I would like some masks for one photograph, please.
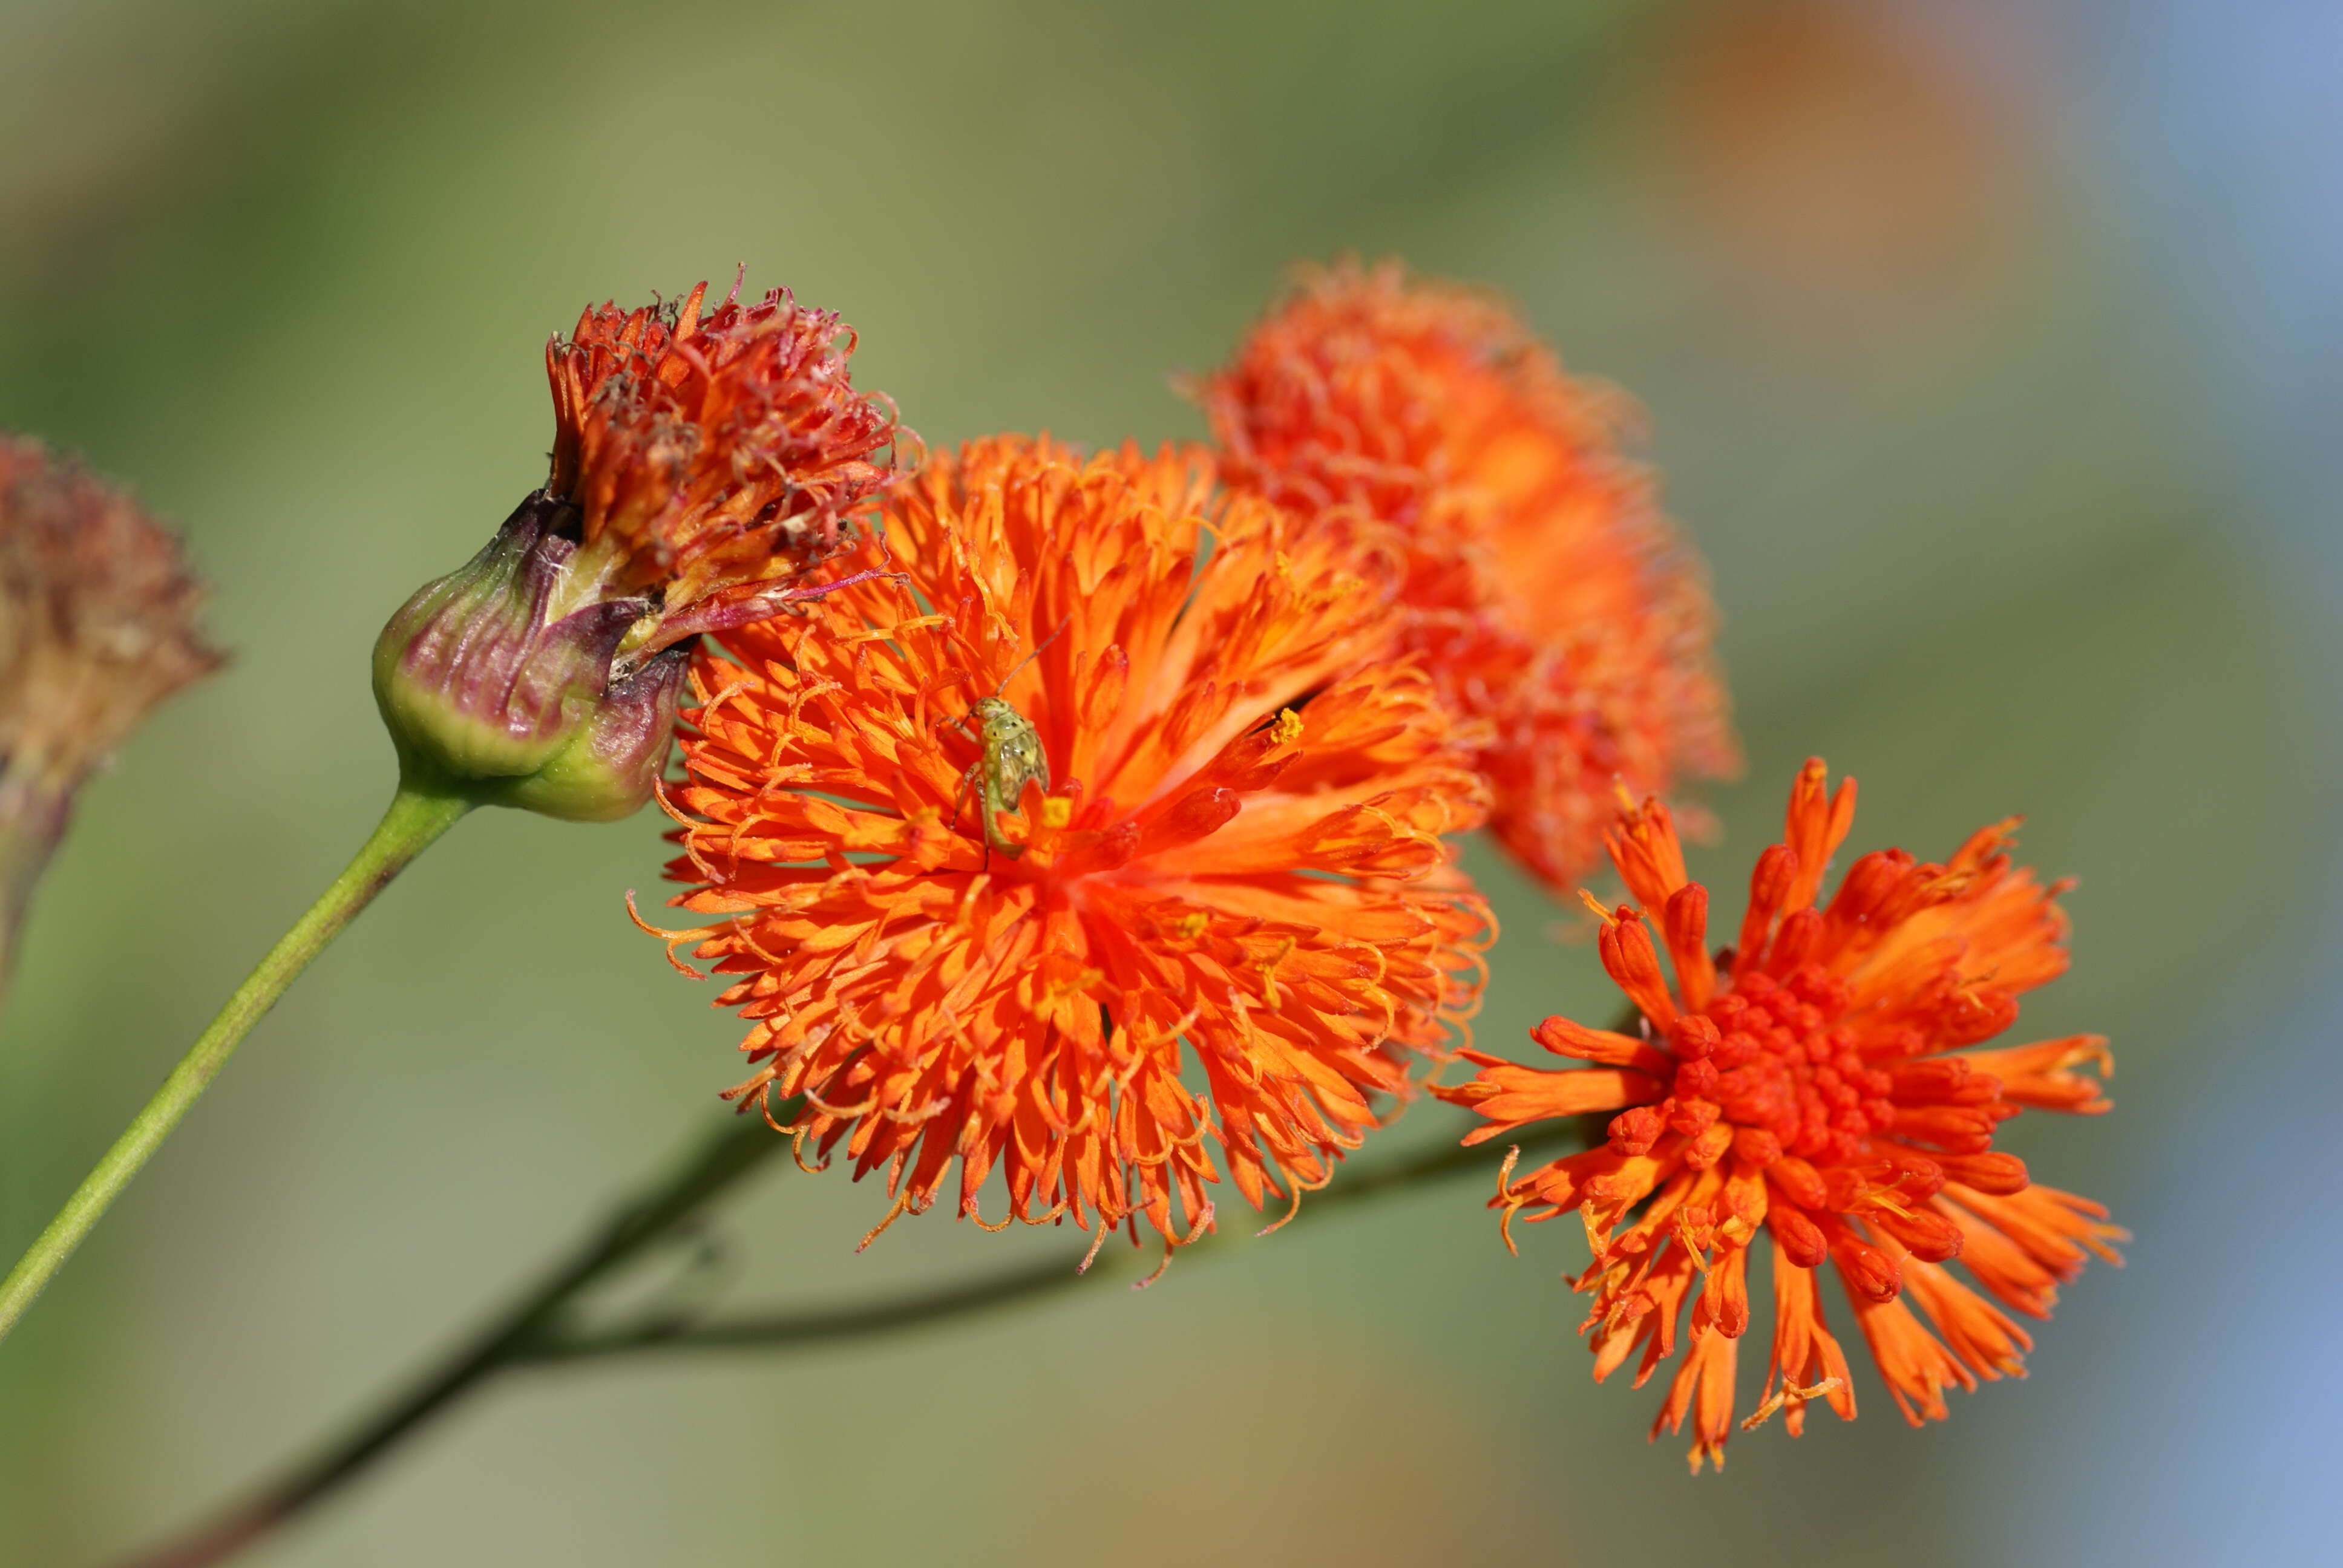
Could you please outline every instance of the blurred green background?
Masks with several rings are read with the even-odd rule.
[[[1511,1563],[2316,1561],[2334,1531],[2335,1368],[2315,1358],[2338,1266],[2320,1256],[2343,1080],[2331,1059],[2338,753],[2333,708],[2332,336],[2332,225],[2288,223],[2334,159],[2334,116],[2280,125],[2270,106],[2332,101],[2333,29],[2294,3],[2229,26],[2196,4],[1765,4],[662,5],[13,0],[0,8],[0,422],[82,450],[186,529],[235,666],[162,713],[92,789],[37,906],[0,1042],[0,1251],[26,1241],[246,968],[359,840],[392,779],[365,675],[374,629],[416,585],[461,561],[541,475],[550,425],[538,349],[590,299],[635,303],[734,269],[843,312],[863,335],[855,369],[934,444],[1007,427],[1101,442],[1200,434],[1166,374],[1216,364],[1296,259],[1354,250],[1508,289],[1576,369],[1620,382],[1646,406],[1672,507],[1710,556],[1751,769],[1711,795],[1727,834],[1694,860],[1729,902],[1810,750],[1863,779],[1855,840],[1940,856],[1976,824],[2022,809],[2034,863],[2079,877],[2073,975],[2027,1004],[2026,1036],[2102,1030],[2117,1044],[2117,1115],[2013,1130],[2038,1177],[2107,1200],[2139,1235],[2128,1270],[2091,1271],[2039,1333],[2032,1379],[1958,1399],[1950,1425],[1908,1432],[1865,1368],[1861,1422],[1740,1439],[1723,1476],[1686,1482],[1678,1439],[1644,1444],[1658,1392],[1590,1385],[1564,1225],[1506,1258],[1473,1181],[1298,1224],[1134,1295],[1111,1285],[920,1338],[795,1356],[644,1362],[515,1378],[458,1412],[256,1559],[274,1563]],[[627,925],[619,896],[659,882],[658,820],[586,829],[497,812],[467,821],[299,984],[0,1357],[0,1561],[90,1564],[184,1523],[369,1402],[716,1116],[739,1030]],[[830,1301],[1079,1249],[1080,1238],[913,1221],[858,1259],[878,1191],[789,1172],[725,1212],[738,1299]],[[1505,923],[1481,1040],[1513,1052],[1542,1013],[1613,1005],[1567,915],[1476,851]],[[1453,1137],[1453,1113],[1420,1108],[1383,1150]]]

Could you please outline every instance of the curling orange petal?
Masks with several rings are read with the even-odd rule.
[[[956,1211],[974,1219],[986,1177],[1001,1169],[1015,1219],[1152,1230],[1175,1245],[1210,1228],[1220,1161],[1248,1203],[1317,1187],[1410,1082],[1409,1062],[1439,1057],[1476,1000],[1488,914],[1454,873],[1448,836],[1483,819],[1486,793],[1422,671],[1385,658],[1398,557],[1379,524],[1295,522],[1264,500],[1218,495],[1202,453],[1125,451],[1084,461],[1048,441],[999,437],[937,459],[885,503],[882,535],[824,568],[842,586],[784,616],[730,631],[696,662],[684,783],[667,791],[682,846],[680,906],[719,918],[685,939],[734,982],[719,1000],[751,1020],[743,1104],[806,1096],[793,1123],[802,1159],[842,1149],[859,1175],[881,1171],[900,1209],[925,1210],[959,1163]],[[963,777],[980,757],[970,706],[998,693],[1033,725],[1050,773],[994,820],[1017,854],[990,845]]]
[[[1682,777],[1725,775],[1738,767],[1723,683],[1711,655],[1714,619],[1698,562],[1655,506],[1651,475],[1619,456],[1619,434],[1630,413],[1619,397],[1574,381],[1504,303],[1478,291],[1409,279],[1394,263],[1367,269],[1350,263],[1301,271],[1294,293],[1253,330],[1232,365],[1202,384],[1199,393],[1234,483],[1304,511],[1351,504],[1395,524],[1405,535],[1407,616],[1400,634],[1462,711],[1493,721],[1477,760],[1495,787],[1493,829],[1509,851],[1556,892],[1596,858],[1615,778],[1641,791],[1664,791]]]
[[[1705,890],[1684,879],[1673,823],[1656,801],[1624,806],[1607,840],[1622,877],[1639,898],[1701,914],[1667,921],[1677,985],[1670,990],[1640,910],[1604,912],[1602,961],[1644,1017],[1644,1039],[1552,1018],[1532,1033],[1549,1050],[1597,1065],[1552,1072],[1472,1053],[1476,1077],[1436,1093],[1484,1117],[1469,1143],[1546,1118],[1613,1111],[1607,1143],[1526,1173],[1494,1201],[1534,1221],[1579,1212],[1594,1257],[1577,1286],[1595,1298],[1586,1323],[1598,1380],[1641,1351],[1639,1383],[1675,1350],[1679,1316],[1693,1299],[1687,1349],[1658,1426],[1694,1426],[1693,1466],[1721,1462],[1732,1424],[1733,1342],[1748,1325],[1745,1254],[1762,1231],[1771,1233],[1775,1322],[1772,1362],[1752,1426],[1780,1411],[1794,1436],[1812,1400],[1853,1418],[1845,1358],[1826,1325],[1816,1274],[1828,1262],[1894,1400],[1913,1423],[1946,1416],[1946,1390],[2022,1373],[2030,1338],[2005,1311],[2043,1318],[2090,1253],[2113,1262],[2119,1232],[2091,1201],[2032,1183],[2022,1161],[1992,1147],[1996,1125],[2028,1106],[2087,1113],[2109,1109],[2098,1081],[2076,1069],[2108,1067],[2105,1040],[2087,1035],[1970,1052],[2015,1021],[2020,995],[2066,969],[2064,884],[2043,885],[2006,853],[2015,821],[1985,829],[1941,865],[1891,849],[1857,858],[1827,903],[1817,902],[1825,867],[1853,823],[1854,781],[1830,791],[1822,762],[1809,761],[1794,788],[1783,841],[1760,855],[1738,952],[1704,950]],[[1959,1259],[1979,1291],[1942,1266]]]

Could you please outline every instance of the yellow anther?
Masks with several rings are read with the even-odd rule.
[[[930,615],[913,618],[890,626],[871,628],[861,632],[840,637],[838,641],[848,644],[894,638],[911,630],[949,623],[951,618],[941,615]]]
[[[1282,1006],[1282,998],[1276,981],[1277,970],[1286,958],[1296,950],[1297,940],[1288,936],[1282,941],[1275,953],[1256,964],[1262,977],[1262,999],[1265,1005],[1273,1009]]]
[[[1045,990],[1045,1000],[1056,1001],[1070,996],[1087,994],[1102,982],[1105,977],[1103,970],[1087,969],[1079,970],[1072,977],[1057,979],[1049,982]]]

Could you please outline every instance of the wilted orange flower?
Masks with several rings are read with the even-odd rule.
[[[820,591],[806,574],[846,546],[852,515],[892,478],[898,428],[891,408],[855,393],[847,372],[854,338],[831,313],[801,309],[785,289],[744,307],[734,290],[705,317],[703,282],[678,307],[587,309],[573,336],[546,347],[558,424],[548,485],[525,498],[471,562],[418,589],[387,624],[375,648],[375,695],[410,780],[561,818],[598,821],[629,815],[646,803],[668,758],[687,644],[698,635],[763,617]]]
[[[1618,454],[1624,400],[1574,381],[1504,303],[1476,290],[1408,280],[1396,263],[1367,270],[1349,263],[1301,272],[1295,292],[1253,330],[1232,365],[1202,383],[1199,397],[1224,453],[1229,480],[1302,511],[1349,502],[1398,526],[1406,536],[1408,606],[1400,646],[1421,656],[1451,702],[1493,724],[1477,762],[1494,785],[1493,830],[1511,853],[1557,891],[1594,859],[1614,777],[1640,790],[1666,790],[1680,776],[1727,774],[1738,765],[1722,682],[1709,653],[1714,622],[1698,563],[1655,506],[1651,476]]]
[[[1844,1354],[1825,1324],[1816,1270],[1831,1261],[1881,1373],[1908,1422],[1946,1418],[1945,1389],[2022,1373],[2026,1332],[1943,1267],[1956,1258],[2002,1307],[2042,1318],[2091,1251],[2117,1261],[2101,1205],[2031,1182],[2018,1157],[1991,1149],[1995,1126],[2026,1107],[2096,1114],[2110,1108],[2097,1081],[2074,1069],[2108,1066],[2105,1040],[2089,1035],[1955,1054],[2007,1030],[2021,993],[2057,977],[2067,965],[2059,883],[2044,888],[2006,854],[2016,819],[1981,829],[1942,866],[1889,849],[1854,861],[1827,906],[1816,902],[1826,865],[1852,823],[1854,780],[1831,794],[1822,761],[1808,761],[1791,795],[1785,839],[1759,857],[1736,950],[1706,950],[1707,890],[1688,879],[1671,817],[1656,799],[1622,811],[1605,843],[1640,909],[1604,914],[1602,962],[1647,1022],[1643,1039],[1550,1017],[1532,1033],[1549,1050],[1597,1064],[1590,1069],[1542,1071],[1473,1052],[1480,1074],[1443,1094],[1489,1119],[1470,1143],[1544,1119],[1616,1110],[1607,1146],[1557,1161],[1502,1189],[1496,1204],[1542,1219],[1580,1211],[1594,1259],[1575,1287],[1595,1296],[1587,1322],[1599,1381],[1640,1349],[1637,1386],[1677,1347],[1678,1322],[1692,1297],[1686,1352],[1653,1432],[1694,1420],[1693,1467],[1722,1457],[1732,1422],[1736,1345],[1749,1321],[1747,1252],[1762,1225],[1771,1235],[1775,1320],[1772,1368],[1751,1428],[1781,1408],[1795,1436],[1806,1402],[1822,1397],[1845,1419],[1855,1413]],[[1657,927],[1676,974],[1669,989],[1646,920]],[[1908,1292],[1943,1339],[1931,1334],[1903,1299]]]
[[[958,1211],[977,1219],[980,1188],[998,1164],[1016,1220],[1152,1228],[1174,1247],[1212,1226],[1216,1145],[1247,1201],[1316,1187],[1378,1118],[1372,1097],[1405,1091],[1409,1059],[1437,1053],[1477,997],[1487,912],[1456,879],[1443,836],[1478,824],[1486,800],[1422,670],[1386,658],[1398,557],[1379,524],[1336,518],[1305,528],[1262,499],[1215,495],[1202,453],[1124,451],[1083,461],[1049,441],[999,437],[935,461],[885,504],[884,534],[825,568],[850,584],[788,616],[734,629],[694,663],[686,781],[665,794],[685,853],[669,869],[694,887],[673,902],[724,920],[672,936],[737,980],[719,1000],[752,1020],[741,1103],[806,1095],[789,1131],[824,1160],[841,1142],[859,1176],[882,1168],[898,1211],[926,1209],[959,1157]],[[986,759],[970,709],[998,694],[999,755],[1029,721],[1047,768],[990,811],[966,775]]]
[[[848,369],[855,336],[834,313],[800,307],[784,288],[744,307],[735,286],[711,314],[700,314],[708,286],[699,283],[679,305],[620,311],[612,304],[584,311],[571,337],[548,341],[546,357],[558,424],[547,492],[577,507],[583,540],[573,570],[615,593],[664,595],[663,615],[649,648],[774,612],[769,586],[797,577],[843,545],[843,518],[890,477],[892,460],[872,461],[899,432],[891,407],[854,392]]]

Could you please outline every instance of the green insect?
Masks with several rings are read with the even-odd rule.
[[[977,719],[981,756],[965,771],[951,820],[957,829],[966,799],[973,793],[980,804],[988,854],[994,848],[1013,860],[1022,855],[1025,846],[1003,839],[998,823],[999,813],[1019,809],[1027,780],[1037,781],[1045,796],[1051,787],[1048,761],[1038,732],[1031,721],[998,693],[1064,630],[1064,622],[1004,676],[994,694],[974,701],[968,717]]]
[[[1037,781],[1045,795],[1051,786],[1047,760],[1037,729],[1010,702],[997,696],[977,699],[970,711],[980,725],[980,759],[966,770],[952,819],[957,828],[964,800],[972,793],[980,799],[987,843],[1012,859],[1022,855],[1024,847],[1001,837],[997,814],[1018,808],[1027,779]]]

